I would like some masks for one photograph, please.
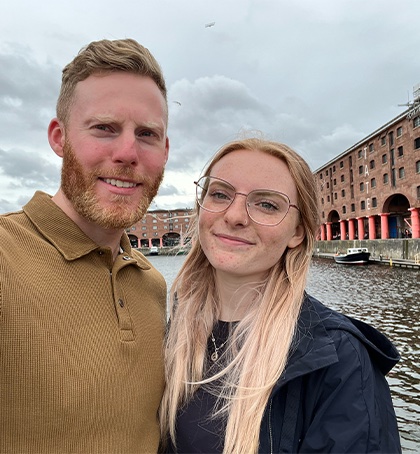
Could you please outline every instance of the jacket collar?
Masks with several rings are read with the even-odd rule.
[[[338,358],[334,342],[329,334],[329,330],[343,330],[349,332],[361,341],[369,352],[371,358],[377,365],[384,375],[399,361],[400,356],[392,343],[379,331],[363,322],[353,319],[328,308],[314,298],[306,294],[303,303],[291,349],[291,353],[285,370],[274,389],[278,388],[297,377],[328,366],[337,362]]]

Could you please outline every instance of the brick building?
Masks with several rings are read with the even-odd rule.
[[[407,110],[314,172],[318,183],[321,212],[320,240],[347,239],[381,239],[411,237],[420,239],[420,84],[414,94],[414,101]]]
[[[156,210],[148,211],[144,218],[126,231],[133,247],[150,247],[155,246],[159,247],[172,246],[179,244],[183,245],[190,239],[185,236],[191,221],[192,209],[175,209],[173,210]]]

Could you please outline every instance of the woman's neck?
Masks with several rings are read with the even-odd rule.
[[[260,282],[249,282],[249,280],[241,277],[222,275],[220,273],[216,273],[216,284],[220,305],[220,310],[219,319],[223,321],[238,321],[244,318],[250,307],[254,303],[256,295],[256,288],[259,286]]]

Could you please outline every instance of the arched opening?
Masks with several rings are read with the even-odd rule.
[[[162,242],[164,247],[172,247],[178,245],[180,242],[180,234],[179,234],[175,232],[169,232],[171,233],[164,234],[162,238]]]
[[[138,240],[137,236],[136,236],[132,234],[128,234],[128,235],[130,242],[132,248],[138,248],[139,246]]]
[[[389,213],[388,221],[389,233],[389,238],[402,238],[407,236],[407,231],[409,228],[409,224],[405,223],[405,219],[409,220],[411,215],[409,210],[410,206],[408,199],[402,194],[395,194],[387,198],[383,206],[383,213]]]
[[[332,240],[336,240],[334,239],[340,239],[340,226],[339,221],[340,219],[339,214],[336,210],[332,210],[328,215],[327,221],[331,223]]]

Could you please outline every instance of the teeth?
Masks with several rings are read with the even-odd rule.
[[[135,183],[124,181],[113,179],[104,179],[105,182],[114,186],[119,187],[129,188],[137,186],[136,185],[136,183]]]

